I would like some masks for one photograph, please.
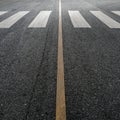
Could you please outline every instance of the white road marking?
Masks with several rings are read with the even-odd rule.
[[[71,21],[75,29],[76,28],[91,28],[91,27],[88,23],[80,13],[79,11],[68,11]]]
[[[28,11],[21,11],[17,13],[8,18],[1,22],[0,23],[0,28],[9,28],[13,25],[24,16],[30,12]]]
[[[95,16],[106,25],[110,28],[120,28],[120,23],[114,20],[113,19],[102,12],[100,11],[89,11]]]
[[[120,16],[120,11],[112,11],[112,13],[116,14],[116,15]]]
[[[0,11],[0,15],[2,15],[8,12],[6,11]]]
[[[47,24],[49,17],[52,11],[41,11],[37,16],[32,22],[29,26],[29,28],[45,28]]]

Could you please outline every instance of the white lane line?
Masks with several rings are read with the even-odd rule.
[[[116,15],[120,16],[120,11],[112,11],[112,13],[116,14]]]
[[[2,15],[8,12],[6,11],[0,11],[0,15]]]
[[[100,11],[89,11],[95,16],[106,25],[110,28],[120,28],[120,23],[114,20],[113,19],[102,12]]]
[[[31,28],[45,28],[47,24],[49,17],[52,11],[41,11],[37,16],[28,27]]]
[[[30,12],[28,11],[21,11],[17,13],[8,18],[1,22],[0,23],[0,28],[9,28],[13,25],[24,16]]]
[[[68,11],[71,21],[75,29],[76,28],[91,28],[91,27],[88,23],[80,13],[79,11]]]

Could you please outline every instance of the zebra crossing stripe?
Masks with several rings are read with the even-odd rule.
[[[80,13],[79,11],[68,11],[71,21],[75,29],[76,28],[91,28],[91,27],[88,23]]]
[[[70,19],[72,23],[74,28],[91,28],[91,26],[89,24],[82,15],[79,11],[73,11],[69,10],[68,13],[70,17]],[[40,12],[34,19],[28,27],[29,28],[45,28],[48,22],[50,16],[52,12],[53,11],[40,11]],[[110,28],[120,28],[120,23],[116,21],[104,13],[100,11],[89,11],[102,22]],[[28,11],[21,11],[9,17],[1,22],[0,23],[0,28],[9,28],[13,25],[19,20],[27,14],[30,12]],[[120,11],[110,11],[113,13],[119,16],[120,16]],[[9,11],[0,11],[0,15],[3,15]]]
[[[0,23],[0,28],[9,28],[13,25],[24,16],[30,12],[28,11],[21,11],[17,13],[8,18],[1,22]]]
[[[110,28],[120,28],[120,23],[114,20],[113,19],[102,12],[100,11],[89,11],[95,16],[106,25]]]
[[[45,28],[47,24],[49,17],[52,11],[41,11],[37,16],[28,27],[31,28]]]
[[[0,15],[2,15],[8,12],[6,11],[0,11]]]
[[[112,11],[112,13],[116,14],[116,15],[120,16],[120,11]]]

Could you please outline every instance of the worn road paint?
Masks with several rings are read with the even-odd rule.
[[[58,40],[58,58],[57,73],[57,87],[56,102],[56,120],[66,120],[66,111],[65,96],[65,92],[64,77],[64,67],[63,52],[63,45],[62,30],[62,17],[61,13],[62,15],[61,8],[61,0],[59,0],[59,25]]]

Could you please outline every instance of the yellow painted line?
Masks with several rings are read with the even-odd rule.
[[[63,52],[63,46],[62,31],[62,17],[61,13],[62,15],[61,8],[61,0],[59,0],[59,24],[58,39],[58,59],[57,74],[57,86],[56,101],[56,120],[66,120],[66,111],[65,96],[65,92],[64,77],[64,67]]]

